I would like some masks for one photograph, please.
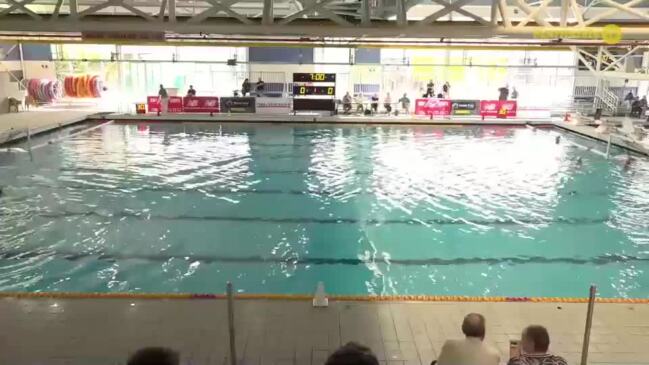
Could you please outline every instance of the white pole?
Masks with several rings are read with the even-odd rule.
[[[606,155],[606,159],[609,159],[610,155],[610,150],[612,138],[612,134],[609,133],[607,141]]]
[[[595,301],[596,293],[596,287],[593,285],[590,286],[589,299],[587,313],[585,328],[583,343],[582,353],[581,360],[581,365],[587,365],[587,361],[589,348],[590,335],[592,326],[592,321]]]

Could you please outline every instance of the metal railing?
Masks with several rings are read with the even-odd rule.
[[[235,301],[233,285],[230,281],[226,283],[226,293],[228,320],[229,347],[229,365],[238,365],[235,337],[235,314],[234,309]],[[589,289],[589,297],[586,314],[585,327],[583,339],[580,365],[588,365],[588,357],[590,341],[596,297],[597,289],[595,285],[591,285]],[[313,307],[328,307],[328,299],[326,296],[323,282],[319,282],[314,295],[313,302]]]

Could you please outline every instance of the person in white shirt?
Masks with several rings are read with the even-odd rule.
[[[391,113],[392,109],[391,102],[392,104],[390,93],[388,92],[385,97],[384,102],[384,108],[385,108],[388,115]]]
[[[467,338],[459,340],[447,340],[444,344],[437,360],[437,365],[498,365],[500,360],[500,356],[497,350],[483,342],[485,335],[485,318],[481,314],[475,313],[469,313],[464,319],[462,326],[462,331]]]

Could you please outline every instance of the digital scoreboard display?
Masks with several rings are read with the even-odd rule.
[[[332,83],[336,81],[336,73],[293,73],[293,81],[294,83],[298,82],[303,83],[324,82],[328,82]]]
[[[322,95],[335,96],[335,87],[331,86],[305,86],[293,85],[293,95],[300,95],[298,96],[307,95]]]

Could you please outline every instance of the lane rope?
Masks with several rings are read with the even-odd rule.
[[[588,297],[509,297],[501,296],[491,297],[469,296],[445,296],[411,295],[372,296],[354,295],[331,295],[328,299],[338,301],[381,302],[516,302],[539,303],[588,303]],[[182,299],[186,300],[207,299],[226,299],[226,294],[174,293],[129,293],[125,292],[105,293],[91,292],[87,293],[81,292],[0,292],[0,298],[33,299],[123,299],[146,300],[175,300]],[[313,295],[299,294],[237,294],[234,299],[243,300],[278,300],[309,301],[313,299]],[[649,304],[649,298],[596,298],[596,303],[645,304]]]

